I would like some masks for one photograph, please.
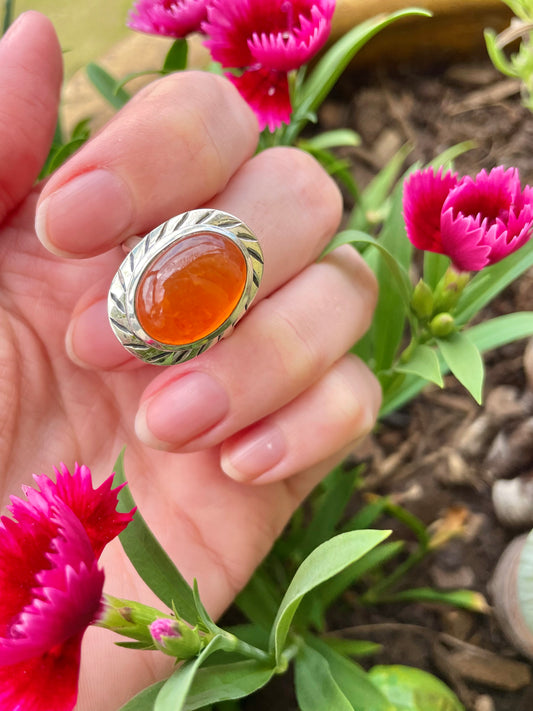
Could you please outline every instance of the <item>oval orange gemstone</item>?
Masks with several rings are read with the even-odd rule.
[[[185,345],[202,339],[224,323],[238,303],[243,293],[246,281],[246,263],[244,255],[235,243],[223,235],[207,232],[203,232],[184,237],[167,249],[152,262],[140,280],[135,297],[135,307],[138,320],[143,329],[149,336],[162,343],[170,345]]]

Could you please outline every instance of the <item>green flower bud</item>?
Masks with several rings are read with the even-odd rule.
[[[434,298],[431,289],[421,278],[414,289],[411,301],[411,306],[413,311],[418,318],[422,320],[426,320],[430,318],[434,309]]]
[[[148,645],[152,645],[153,641],[148,626],[155,620],[162,617],[163,613],[156,609],[134,601],[121,599],[105,594],[102,608],[97,625],[116,632],[129,638],[144,642]]]
[[[451,314],[447,313],[439,313],[430,321],[429,328],[432,335],[438,338],[444,338],[448,336],[456,330],[455,322]]]
[[[434,307],[435,312],[451,312],[455,307],[464,289],[470,278],[469,272],[461,272],[452,267],[449,267],[437,285],[435,292],[435,303]]]
[[[173,618],[161,618],[154,621],[150,626],[150,633],[154,644],[161,651],[171,656],[181,659],[187,659],[196,656],[205,644],[207,638],[199,633],[198,629],[189,627],[184,621]]]

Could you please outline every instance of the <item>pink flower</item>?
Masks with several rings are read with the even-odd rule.
[[[104,546],[123,529],[133,515],[116,513],[118,489],[111,490],[111,478],[96,490],[92,488],[89,469],[77,466],[72,476],[64,466],[56,473],[56,484],[45,475],[35,476],[39,489],[25,487],[26,501],[13,496],[8,510],[12,517],[1,516],[0,523],[0,708],[5,711],[71,711],[76,703],[81,643],[86,628],[98,619],[105,573],[98,568],[97,559]]]
[[[208,9],[208,21],[203,23],[202,28],[208,39],[205,43],[214,59],[224,66],[244,70],[240,77],[230,77],[243,96],[257,113],[261,128],[267,126],[272,130],[283,122],[288,123],[290,115],[288,72],[299,68],[313,57],[325,43],[329,34],[335,5],[335,0],[236,0],[230,3],[225,0],[211,0]]]
[[[200,31],[202,22],[207,19],[207,7],[210,0],[136,0],[129,15],[128,26],[132,29],[148,33],[178,38],[182,38],[191,33]]]
[[[483,169],[475,178],[465,177],[460,179],[450,172],[443,175],[442,168],[436,174],[432,168],[415,171],[406,182],[404,189],[404,215],[408,237],[417,248],[448,255],[456,268],[463,271],[477,271],[499,261],[525,244],[530,238],[533,231],[533,190],[528,185],[522,191],[518,171],[513,168],[506,170],[500,166],[487,173]]]

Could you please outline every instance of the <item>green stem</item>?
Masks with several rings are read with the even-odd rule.
[[[372,586],[361,596],[360,601],[364,604],[375,604],[383,601],[384,594],[397,583],[416,565],[421,562],[428,552],[427,548],[423,546],[419,546],[415,552],[409,555],[407,559],[401,564],[397,566],[391,574]]]
[[[263,662],[270,663],[272,662],[272,658],[270,654],[260,649],[241,640],[234,635],[225,631],[222,631],[227,641],[231,643],[231,648],[236,652],[248,658]]]

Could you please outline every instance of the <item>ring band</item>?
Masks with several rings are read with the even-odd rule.
[[[213,209],[201,209],[187,212],[172,218],[148,233],[126,257],[114,277],[108,294],[108,315],[112,330],[125,349],[149,364],[170,365],[186,361],[202,353],[230,332],[249,307],[257,292],[263,274],[263,254],[256,237],[244,223],[229,213]]]

